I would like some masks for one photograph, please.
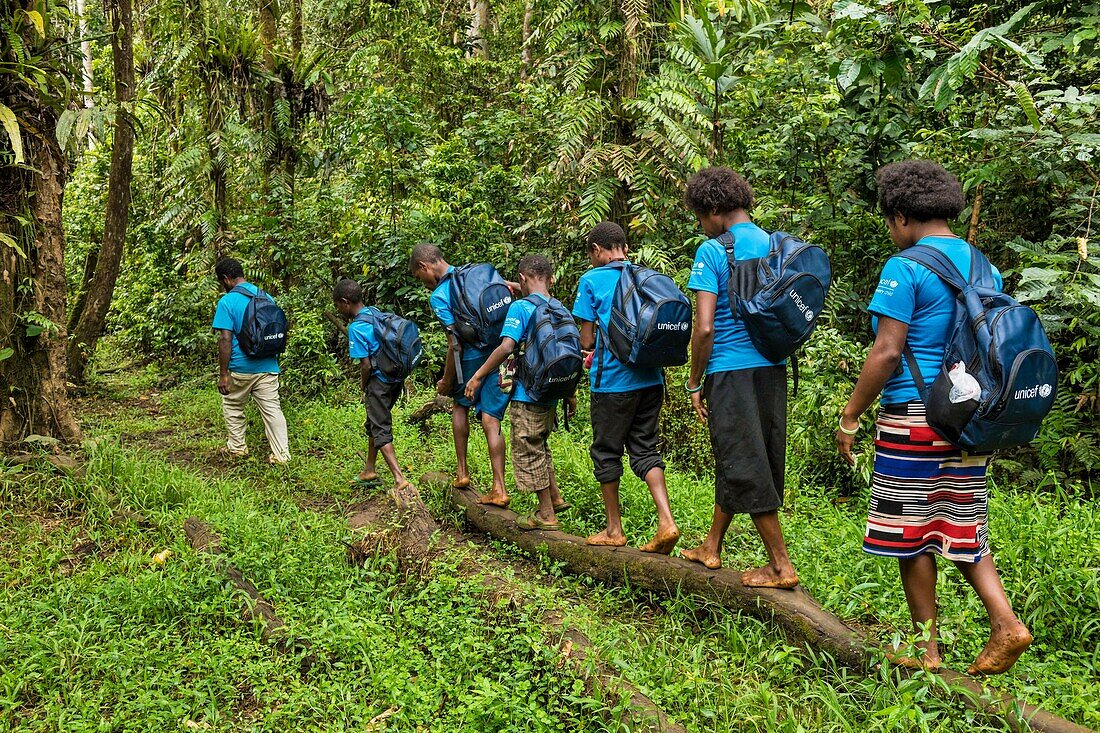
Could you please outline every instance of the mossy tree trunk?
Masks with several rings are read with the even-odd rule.
[[[91,279],[87,282],[81,301],[82,308],[74,309],[72,321],[72,335],[67,351],[69,378],[80,385],[85,381],[88,363],[105,328],[106,319],[119,273],[129,219],[134,141],[135,137],[131,109],[135,88],[133,53],[132,0],[106,0],[104,7],[110,22],[116,105],[114,133],[102,243],[99,249]]]

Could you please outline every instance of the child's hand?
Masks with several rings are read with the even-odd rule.
[[[594,349],[593,351],[581,352],[584,356],[584,368],[590,370],[593,362],[594,354]]]
[[[574,396],[565,399],[565,405],[566,413],[567,417],[572,418],[576,414],[577,408],[577,398]]]
[[[472,402],[475,400],[475,396],[482,380],[475,375],[467,382],[465,389],[465,397]]]
[[[437,394],[444,397],[447,397],[451,395],[453,391],[453,384],[441,378],[436,385]]]

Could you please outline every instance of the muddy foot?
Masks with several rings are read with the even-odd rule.
[[[467,476],[462,476],[456,477],[452,483],[452,487],[460,489],[466,488],[470,486],[471,480],[470,476],[466,475]]]
[[[968,675],[989,675],[1002,673],[1010,669],[1032,642],[1032,636],[1026,627],[1021,623],[1017,623],[992,633],[989,641],[974,662],[968,669]]]
[[[674,528],[663,532],[659,529],[651,541],[639,547],[640,551],[658,554],[669,555],[674,548],[681,535],[678,529]]]
[[[478,504],[494,506],[502,508],[507,508],[510,503],[510,497],[504,492],[491,492],[488,494],[479,496],[477,500]]]
[[[920,670],[933,671],[939,669],[942,665],[942,661],[938,653],[927,652],[918,658],[910,656],[898,654],[895,652],[886,652],[886,657],[892,664],[914,670]]]
[[[709,569],[716,570],[722,567],[721,555],[708,551],[701,546],[694,549],[682,550],[680,554],[685,559],[702,564]]]
[[[599,546],[621,547],[626,545],[626,540],[625,535],[611,535],[606,529],[594,535],[587,537],[585,541],[586,545]]]
[[[800,581],[792,569],[788,575],[781,575],[768,565],[760,568],[749,570],[742,573],[741,580],[742,584],[747,587],[759,587],[788,589],[797,586]]]

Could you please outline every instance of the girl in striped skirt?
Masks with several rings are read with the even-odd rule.
[[[863,547],[867,553],[898,558],[902,583],[915,628],[928,628],[928,638],[918,643],[918,658],[890,655],[900,665],[935,669],[941,663],[936,634],[936,554],[952,561],[977,593],[989,614],[991,629],[988,643],[968,670],[970,674],[998,674],[1010,668],[1032,641],[1031,635],[1012,610],[988,546],[986,472],[989,455],[970,455],[944,440],[925,422],[925,411],[903,352],[908,346],[925,381],[930,384],[940,369],[956,307],[954,294],[933,272],[897,255],[886,262],[870,306],[876,339],[841,418],[836,438],[840,455],[853,464],[852,448],[862,415],[881,393],[881,406],[875,428],[875,461],[868,521]],[[892,241],[902,250],[917,244],[934,248],[948,256],[961,273],[968,273],[972,246],[952,233],[948,223],[959,215],[965,204],[959,181],[935,162],[914,160],[887,165],[876,173],[880,203]]]

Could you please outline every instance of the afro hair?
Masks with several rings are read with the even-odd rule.
[[[698,215],[713,214],[724,214],[740,209],[750,211],[754,204],[754,196],[752,187],[743,177],[728,167],[711,167],[700,170],[688,180],[685,192],[685,204]]]
[[[965,198],[959,180],[938,163],[928,160],[908,160],[889,164],[876,171],[879,207],[885,216],[890,217],[899,214],[919,222],[956,219],[965,206]]]

